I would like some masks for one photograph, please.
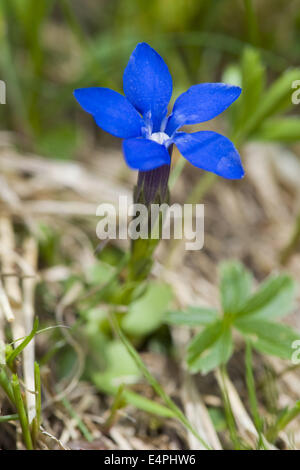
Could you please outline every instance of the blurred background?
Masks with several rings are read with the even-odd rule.
[[[107,314],[113,305],[121,319],[123,312],[129,313],[122,327],[157,380],[181,407],[192,422],[216,448],[234,448],[216,377],[212,373],[204,377],[187,378],[183,350],[191,335],[188,329],[169,328],[162,317],[170,306],[181,310],[192,304],[219,308],[218,263],[225,259],[234,258],[245,264],[253,273],[256,285],[271,273],[285,271],[300,283],[300,106],[292,103],[293,82],[300,79],[300,0],[2,0],[0,6],[0,79],[6,83],[6,104],[0,104],[0,292],[8,302],[3,312],[0,307],[0,341],[10,342],[30,333],[35,315],[39,316],[40,328],[51,328],[35,338],[37,359],[40,365],[43,388],[43,425],[54,438],[44,445],[48,448],[57,446],[131,449],[152,448],[184,449],[199,445],[166,411],[120,341],[113,333]],[[212,177],[188,164],[184,165],[178,151],[172,153],[171,202],[205,202],[205,248],[198,252],[186,252],[182,243],[164,241],[159,247],[146,296],[136,305],[124,305],[122,294],[124,275],[123,257],[130,244],[125,241],[115,241],[96,254],[96,208],[102,202],[117,203],[119,194],[131,196],[137,175],[126,167],[121,151],[121,141],[98,128],[91,117],[79,107],[72,94],[77,87],[102,86],[121,92],[123,71],[136,44],[144,41],[156,49],[169,66],[174,86],[172,101],[194,83],[222,81],[242,85],[244,94],[227,112],[202,127],[219,131],[232,138],[240,151],[247,175],[242,181],[234,182]],[[270,420],[276,418],[282,410],[299,400],[300,379],[298,369],[281,360],[258,356],[254,357],[255,380],[260,385],[258,398],[260,414]],[[249,406],[244,374],[244,345],[237,341],[237,350],[229,364],[233,413],[238,419]],[[22,448],[22,443],[14,425],[5,423],[0,426],[0,444],[2,448]],[[293,439],[284,433],[279,444],[282,448],[300,447],[299,420],[292,430]],[[249,447],[254,446],[246,421],[239,422],[239,431]],[[111,395],[116,395],[115,383],[125,383],[129,376],[129,385],[117,404]],[[286,321],[300,330],[298,296],[297,309]],[[30,370],[33,357],[25,354],[23,360]],[[2,412],[13,412],[5,401]],[[70,329],[52,327],[58,324],[68,325]]]
[[[288,67],[298,65],[300,49],[300,25],[299,0],[265,0],[249,2],[241,0],[176,0],[153,1],[135,0],[128,2],[120,0],[104,1],[56,0],[3,0],[0,12],[1,51],[0,66],[1,79],[7,83],[7,105],[0,108],[2,130],[16,131],[19,144],[25,149],[37,151],[43,155],[55,158],[81,158],[89,153],[87,147],[95,141],[118,146],[118,142],[94,127],[90,119],[81,112],[73,99],[72,92],[74,88],[86,86],[106,86],[122,92],[122,74],[131,52],[138,42],[145,41],[151,44],[166,60],[174,79],[174,98],[192,84],[208,81],[219,81],[228,66],[238,63],[245,45],[250,44],[261,50],[262,58],[268,69],[268,81],[277,76]]]

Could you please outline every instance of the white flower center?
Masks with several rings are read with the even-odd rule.
[[[162,132],[155,132],[157,133],[152,133],[149,138],[149,139],[158,143],[162,145],[163,145],[171,138],[166,133]]]

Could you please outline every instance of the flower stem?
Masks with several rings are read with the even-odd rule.
[[[15,421],[19,419],[19,415],[17,414],[12,414],[8,415],[0,416],[0,423],[8,422],[11,421]]]
[[[164,202],[167,198],[168,190],[168,182],[170,171],[170,165],[164,165],[160,167],[152,170],[146,171],[139,171],[137,185],[134,196],[134,203],[142,203],[149,207],[152,203],[156,203],[160,204]]]
[[[169,196],[168,183],[170,172],[170,165],[162,165],[161,167],[147,171],[140,171],[138,177],[137,185],[134,192],[134,203],[146,205],[147,211],[147,238],[139,238],[132,240],[131,247],[131,255],[129,263],[129,268],[128,281],[131,283],[140,282],[146,279],[150,273],[153,262],[153,254],[160,240],[160,226],[157,238],[152,237],[152,228],[156,222],[155,220],[151,220],[151,208],[152,204],[160,205],[168,201]],[[160,220],[156,221],[160,225]]]

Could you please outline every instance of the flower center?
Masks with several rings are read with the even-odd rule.
[[[152,133],[149,138],[149,139],[158,143],[162,145],[166,145],[167,147],[167,141],[170,140],[170,136],[163,132],[155,132],[157,133]]]

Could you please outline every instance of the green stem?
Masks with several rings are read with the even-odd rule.
[[[262,436],[261,434],[263,429],[263,423],[261,418],[259,414],[258,403],[256,394],[254,377],[252,364],[253,364],[251,343],[247,340],[246,345],[245,359],[246,371],[246,381],[249,398],[251,411],[257,431],[258,431],[259,437],[258,447],[260,448],[264,447]]]
[[[35,380],[36,400],[36,417],[38,428],[39,429],[41,418],[41,389],[40,370],[39,366],[36,361],[34,364],[34,376]]]
[[[11,421],[15,421],[19,419],[19,415],[17,414],[12,414],[8,415],[0,416],[0,423],[8,422]]]
[[[14,349],[8,357],[7,360],[7,364],[9,368],[12,368],[14,361],[16,358],[34,337],[37,331],[38,327],[38,318],[36,318],[34,322],[33,328],[31,332],[22,342],[19,346]]]
[[[12,389],[13,389],[15,405],[17,409],[22,430],[23,437],[25,446],[29,450],[33,450],[33,446],[28,419],[25,408],[21,392],[19,380],[16,374],[12,374]]]
[[[165,164],[160,167],[147,171],[139,171],[137,184],[134,191],[134,203],[138,211],[140,205],[148,211],[144,215],[142,211],[137,217],[132,220],[132,224],[136,223],[136,229],[145,234],[143,239],[140,232],[138,239],[132,239],[131,246],[131,254],[128,268],[128,281],[132,284],[144,281],[150,273],[153,262],[153,254],[160,240],[163,217],[162,213],[159,209],[163,203],[167,203],[169,198],[168,183],[170,171],[170,165]],[[156,215],[152,209],[158,208],[158,212]],[[172,149],[170,147],[169,152],[171,156]],[[155,236],[152,230],[154,228]]]
[[[241,450],[241,446],[236,427],[235,419],[232,410],[226,384],[226,379],[228,375],[226,366],[227,365],[223,364],[220,369],[221,383],[221,391],[223,399],[225,413],[229,430],[230,436],[236,450]]]
[[[92,442],[94,439],[93,437],[79,416],[74,410],[70,402],[65,398],[63,398],[62,401],[63,404],[66,409],[71,417],[72,418],[76,421],[76,424],[78,428],[81,432],[84,437],[88,442]]]
[[[287,410],[280,416],[278,418],[275,424],[271,427],[267,433],[267,437],[270,442],[275,442],[277,438],[279,433],[283,430],[284,430],[287,425],[300,414],[300,401],[298,401],[293,408]]]
[[[252,1],[253,0],[244,0],[244,2],[246,13],[246,18],[248,31],[249,41],[252,45],[257,46],[259,42],[259,30],[256,16],[254,7]]]
[[[38,437],[40,428],[41,406],[41,390],[40,371],[39,366],[36,361],[34,364],[34,375],[35,383],[36,405],[36,415],[32,423],[32,438],[34,445],[36,444]]]
[[[0,370],[0,385],[9,399],[12,404],[14,404],[14,396],[12,387],[10,382],[8,378],[6,373],[2,367]]]
[[[121,384],[118,389],[112,405],[111,407],[110,414],[107,419],[103,426],[104,431],[107,432],[110,430],[114,423],[116,419],[118,410],[122,408],[126,402],[124,399],[124,388],[125,388],[124,384]]]

